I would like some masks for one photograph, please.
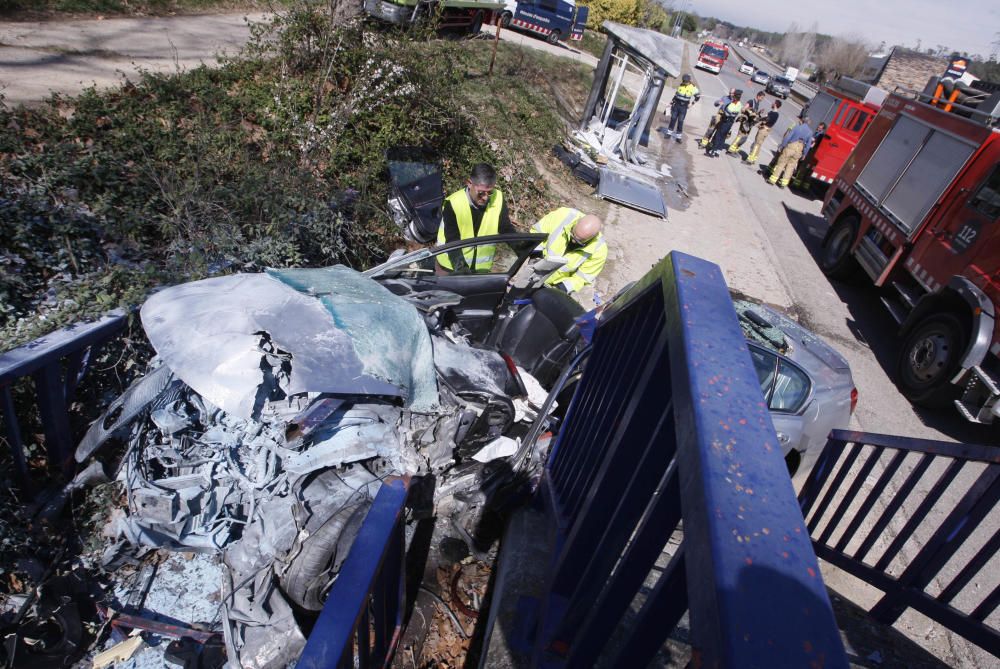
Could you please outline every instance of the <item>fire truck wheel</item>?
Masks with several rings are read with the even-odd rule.
[[[949,381],[958,370],[960,359],[968,340],[962,321],[954,314],[945,312],[930,315],[916,325],[906,336],[898,359],[897,374],[898,384],[903,394],[916,405],[931,408],[944,408],[957,396],[958,388]]]
[[[512,14],[509,12],[504,12],[500,19],[500,23],[501,27],[505,29],[509,28],[512,17]]]
[[[484,15],[482,11],[477,11],[469,28],[469,33],[473,38],[481,33],[484,20]]]
[[[846,280],[856,275],[857,263],[854,257],[850,254],[850,249],[856,237],[859,226],[859,222],[856,216],[850,216],[839,219],[823,240],[819,262],[821,270],[829,277],[841,280]]]
[[[547,42],[554,45],[559,43],[561,37],[561,33],[557,30],[555,30],[548,34],[546,40]]]

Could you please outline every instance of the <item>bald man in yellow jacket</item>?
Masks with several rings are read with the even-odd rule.
[[[607,259],[608,249],[602,233],[603,224],[599,217],[585,214],[578,210],[566,207],[562,207],[546,215],[531,227],[532,232],[547,233],[548,238],[542,247],[545,257],[562,257],[567,259],[566,264],[545,280],[547,284],[560,289],[569,294],[576,292],[588,285],[592,285],[603,268]]]

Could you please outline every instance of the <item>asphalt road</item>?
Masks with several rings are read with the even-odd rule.
[[[792,309],[802,322],[829,340],[848,357],[861,396],[857,412],[857,427],[866,431],[935,439],[982,443],[997,443],[1000,435],[998,428],[968,424],[955,413],[926,411],[915,408],[901,395],[891,380],[896,362],[897,344],[895,337],[896,324],[882,306],[873,290],[867,290],[863,281],[853,285],[830,280],[819,270],[816,259],[827,224],[820,216],[821,201],[769,185],[757,171],[739,163],[735,158],[727,158],[727,174],[766,235],[773,261],[791,300]],[[742,88],[747,99],[763,88],[738,71],[739,58],[730,58],[719,75],[695,69],[695,79],[703,94],[703,101],[713,101],[733,87]],[[766,165],[787,127],[803,110],[798,103],[790,99],[783,101],[778,125],[768,138],[760,162]],[[775,98],[769,94],[765,99],[768,106]]]

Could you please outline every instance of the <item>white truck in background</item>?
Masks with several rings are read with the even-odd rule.
[[[787,67],[783,76],[788,79],[794,83],[799,75],[799,69],[794,67]]]

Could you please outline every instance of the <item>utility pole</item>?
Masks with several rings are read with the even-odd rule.
[[[680,10],[675,14],[673,26],[671,32],[671,37],[678,37],[681,35],[683,28],[683,20],[686,14],[687,8],[690,3],[686,0],[682,4]]]

